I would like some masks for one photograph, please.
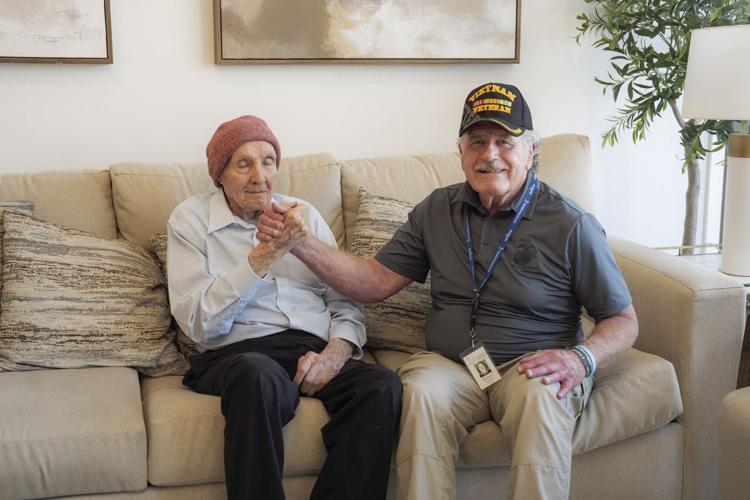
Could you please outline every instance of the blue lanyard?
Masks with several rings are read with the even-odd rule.
[[[473,290],[472,311],[469,335],[474,348],[475,329],[476,318],[479,305],[479,301],[481,292],[489,280],[502,256],[512,236],[517,229],[538,187],[539,182],[533,174],[530,174],[531,180],[529,187],[524,195],[520,206],[506,232],[504,237],[499,244],[479,286],[477,286],[476,269],[476,263],[474,255],[473,244],[469,222],[468,210],[464,212],[464,219],[466,235],[465,240],[467,250]]]

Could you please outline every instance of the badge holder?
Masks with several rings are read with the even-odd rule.
[[[461,353],[460,356],[472,377],[479,387],[483,391],[497,382],[502,378],[489,354],[481,341],[478,341],[472,346]]]

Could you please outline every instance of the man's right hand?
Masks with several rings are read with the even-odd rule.
[[[274,203],[267,210],[274,219],[263,214],[259,223],[257,237],[261,243],[254,248],[248,256],[248,262],[257,275],[262,276],[266,274],[272,263],[297,246],[307,236],[306,215],[307,208],[303,205],[295,204],[278,205]],[[279,216],[282,221],[277,221]],[[280,229],[276,229],[280,225]]]
[[[305,221],[306,217],[306,207],[295,202],[278,204],[274,202],[268,206],[260,217],[257,236],[259,241],[270,243],[279,248],[288,251],[304,240],[308,233]]]

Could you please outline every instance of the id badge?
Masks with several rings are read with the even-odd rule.
[[[474,346],[462,352],[460,356],[480,390],[484,390],[498,381],[502,378],[482,342],[477,342]]]

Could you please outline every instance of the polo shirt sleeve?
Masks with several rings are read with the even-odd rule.
[[[425,217],[428,211],[427,204],[429,198],[416,206],[409,214],[407,220],[396,232],[390,241],[385,244],[376,255],[375,259],[384,266],[402,276],[421,283],[425,282],[430,268],[424,242],[424,235],[423,230]]]
[[[603,319],[617,314],[633,302],[624,278],[607,243],[606,233],[596,218],[590,214],[583,214],[571,231],[568,242],[568,258],[570,263],[575,294],[590,316],[597,319]]]

